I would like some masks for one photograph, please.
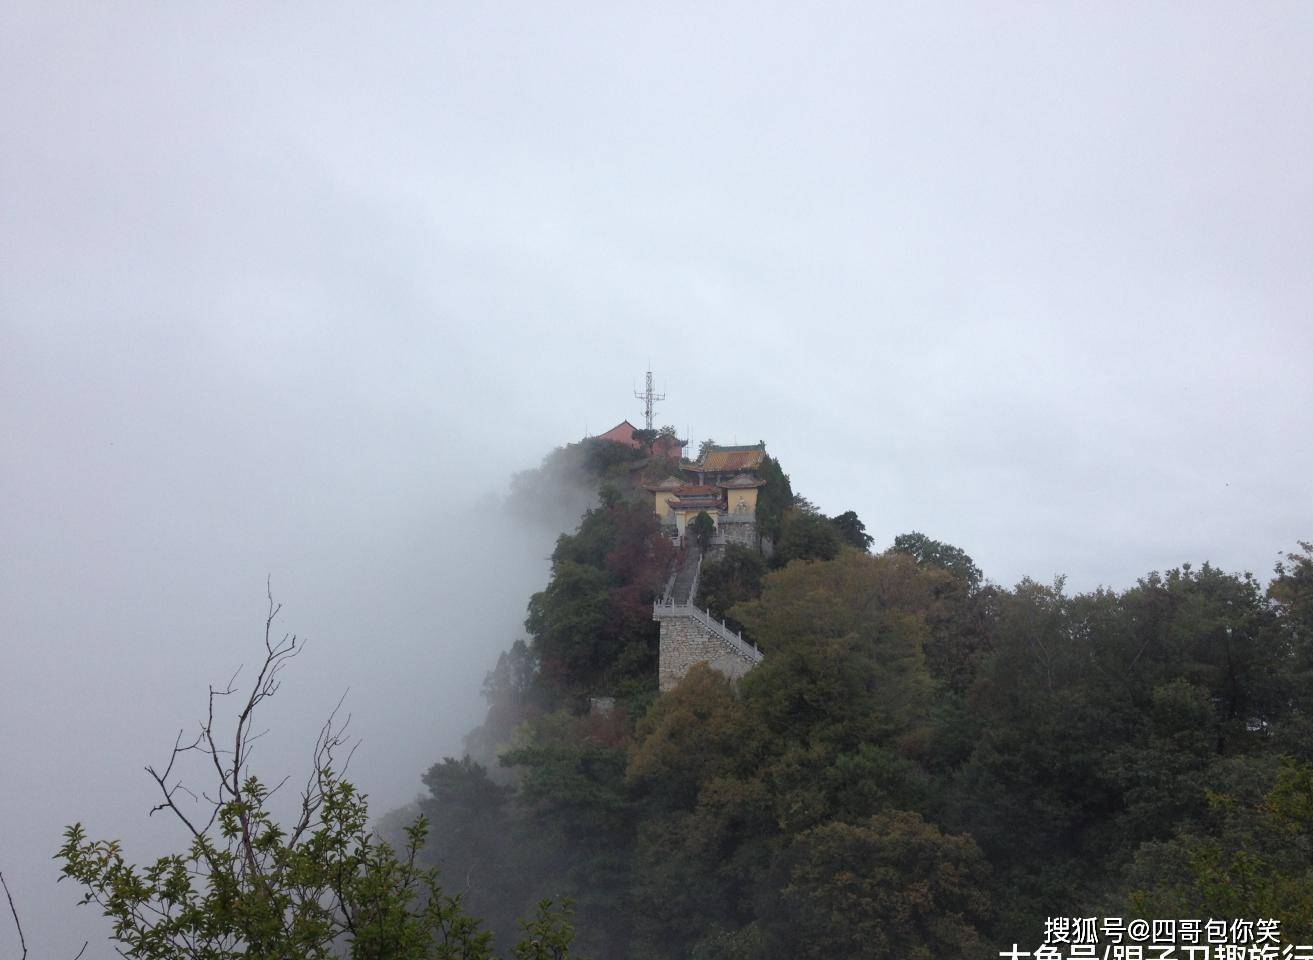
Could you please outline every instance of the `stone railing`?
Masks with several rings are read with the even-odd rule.
[[[676,604],[671,597],[654,603],[653,619],[659,620],[669,617],[675,617],[693,619],[706,628],[708,632],[725,642],[740,655],[753,664],[759,663],[765,656],[755,645],[743,639],[741,632],[732,630],[722,621],[717,620],[710,613],[699,608],[694,603]]]

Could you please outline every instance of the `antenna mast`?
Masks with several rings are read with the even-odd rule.
[[[646,384],[644,392],[634,392],[635,398],[643,400],[645,404],[645,411],[646,429],[650,431],[653,427],[653,414],[655,402],[665,400],[665,394],[655,394],[653,375],[650,369],[646,372]]]

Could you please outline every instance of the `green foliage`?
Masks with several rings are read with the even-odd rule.
[[[962,957],[982,953],[978,928],[988,916],[987,869],[979,851],[969,837],[947,836],[913,812],[889,811],[855,823],[829,822],[802,833],[780,856],[774,870],[778,874],[770,908],[763,911],[761,923],[771,945],[769,955],[829,960],[838,957],[878,960],[930,960],[945,956]]]
[[[693,537],[699,548],[704,551],[709,547],[716,530],[715,523],[706,511],[700,511],[689,524],[689,532]]]
[[[838,554],[842,544],[838,529],[829,519],[818,513],[798,508],[790,508],[783,513],[779,526],[779,535],[772,561],[775,566],[784,566],[795,560],[833,560]]]
[[[897,559],[846,552],[832,563],[796,564],[767,577],[761,599],[734,609],[767,655],[766,660],[743,680],[743,689],[765,729],[784,741],[821,742],[852,750],[863,742],[886,743],[911,734],[924,718],[931,690],[922,652],[926,631],[922,612],[930,597],[930,583],[913,564]]]
[[[1281,608],[1293,633],[1300,641],[1300,647],[1304,648],[1313,637],[1313,543],[1300,541],[1301,552],[1287,554],[1284,560],[1276,564],[1275,575],[1267,593]],[[1300,649],[1301,657],[1308,654],[1308,649]]]
[[[529,920],[522,922],[523,938],[515,945],[513,953],[515,960],[564,960],[568,958],[571,945],[574,939],[574,930],[569,921],[572,914],[572,903],[566,899],[560,908],[555,908],[550,898],[539,902],[535,915]]]
[[[502,763],[516,768],[520,778],[518,841],[532,850],[532,859],[519,862],[527,870],[509,875],[513,884],[548,885],[551,892],[568,894],[579,913],[581,947],[588,952],[606,956],[623,955],[630,934],[625,908],[633,830],[632,807],[625,782],[626,748],[629,738],[629,720],[622,714],[575,717],[559,711],[527,726],[524,742],[502,755]]]
[[[765,481],[765,485],[759,489],[756,511],[756,519],[759,533],[773,542],[777,542],[781,534],[781,525],[785,511],[794,506],[795,498],[789,478],[783,471],[778,461],[772,457],[766,455],[757,471],[758,479]]]
[[[1101,772],[1120,794],[1123,811],[1118,819],[1123,825],[1122,838],[1135,843],[1169,838],[1174,830],[1201,817],[1206,809],[1206,781],[1208,766],[1215,756],[1217,717],[1213,702],[1207,691],[1180,678],[1154,689],[1146,715],[1147,722],[1132,740],[1110,747]]]
[[[626,779],[650,804],[677,809],[691,809],[696,803],[700,786],[719,776],[730,775],[740,768],[739,747],[753,736],[745,715],[726,678],[703,664],[695,666],[676,689],[658,700],[639,724],[635,745],[630,751]]]
[[[503,874],[500,865],[514,863],[525,854],[513,838],[515,788],[492,781],[486,768],[467,757],[460,760],[448,758],[430,768],[422,778],[429,794],[418,802],[418,809],[431,825],[430,841],[420,853],[420,862],[441,870],[443,876],[460,878],[463,901],[473,913],[486,918],[489,928],[499,942],[512,942],[519,932],[515,915],[532,908],[535,891]]]
[[[873,538],[865,532],[865,525],[854,511],[849,510],[830,519],[839,534],[841,542],[864,552],[869,550],[873,542]]]
[[[95,902],[114,923],[113,937],[131,956],[157,960],[265,957],[331,958],[340,956],[335,945],[342,940],[351,958],[461,958],[467,960],[492,957],[491,938],[463,908],[461,898],[443,893],[435,872],[415,866],[416,851],[423,845],[427,827],[422,819],[408,830],[408,844],[400,855],[370,834],[365,800],[348,784],[329,773],[316,829],[294,843],[263,807],[269,793],[253,778],[245,784],[246,802],[232,801],[220,810],[218,835],[197,837],[185,853],[164,856],[143,869],[126,863],[117,841],[90,841],[80,824],[68,828],[59,856],[62,874],[87,888],[83,903]],[[567,916],[548,907],[542,918],[566,944],[571,934]]]
[[[603,482],[622,483],[629,467],[644,458],[646,454],[643,449],[594,438],[590,438],[582,442],[586,470],[592,476]]]
[[[605,629],[610,613],[610,595],[611,579],[604,570],[571,561],[556,563],[553,579],[547,589],[531,598],[525,627],[534,637],[534,649],[542,661],[546,678],[564,686],[569,679],[571,686],[588,686],[598,677],[600,667],[618,654],[618,639]]]
[[[489,706],[484,723],[469,732],[465,738],[465,751],[483,764],[495,764],[497,750],[511,739],[513,730],[541,705],[536,684],[540,661],[531,652],[527,643],[522,639],[514,642],[509,650],[499,655],[496,667],[486,675],[482,693]]]
[[[553,554],[553,576],[547,588],[530,599],[526,628],[532,638],[528,651],[538,662],[534,703],[547,709],[611,690],[637,696],[652,685],[657,629],[652,621],[650,604],[664,582],[674,551],[648,504],[612,499],[586,512],[575,533],[561,536]]]
[[[1268,792],[1257,801],[1233,794],[1209,792],[1210,820],[1168,841],[1143,846],[1131,873],[1131,884],[1144,884],[1129,895],[1130,906],[1145,917],[1211,916],[1277,918],[1286,942],[1307,942],[1313,935],[1313,765],[1287,760],[1280,765]]]
[[[931,539],[917,532],[897,536],[890,551],[909,555],[920,564],[941,567],[970,588],[978,587],[983,578],[983,574],[968,555],[960,548]]]
[[[457,903],[446,898],[422,877],[409,873],[390,850],[370,843],[353,797],[343,791],[332,791],[326,805],[324,825],[301,850],[285,848],[280,830],[264,817],[231,805],[221,815],[221,837],[230,842],[243,819],[251,823],[259,870],[247,872],[240,850],[198,838],[187,853],[163,857],[144,869],[127,864],[116,841],[89,841],[80,823],[68,828],[60,855],[63,875],[87,887],[83,903],[96,902],[114,923],[113,938],[132,955],[149,958],[269,956],[331,957],[333,941],[350,932],[352,956],[422,957],[433,949],[435,935],[449,922],[461,924],[446,956],[489,957],[487,936],[466,923]],[[407,903],[416,895],[426,898],[418,916],[410,914]],[[246,784],[254,797],[264,790],[254,782]]]
[[[729,615],[730,609],[739,603],[755,599],[760,595],[767,563],[758,551],[729,543],[721,559],[704,563],[699,582],[698,604],[739,630],[743,625]]]
[[[1283,752],[1307,762],[1313,762],[1313,543],[1301,542],[1301,552],[1288,554],[1276,567],[1275,576],[1268,589],[1268,596],[1277,613],[1281,641],[1290,652],[1287,689],[1295,709],[1287,715],[1273,720],[1270,727]]]

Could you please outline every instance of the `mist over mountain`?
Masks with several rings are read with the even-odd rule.
[[[433,792],[424,775],[469,747],[495,787],[520,789],[546,755],[594,737],[613,810],[573,820],[536,810],[561,794],[506,799],[507,823],[593,829],[612,840],[612,887],[680,910],[638,938],[724,950],[787,943],[789,930],[753,922],[797,908],[780,876],[827,870],[846,843],[881,862],[869,817],[914,846],[927,842],[970,875],[969,833],[990,863],[1024,829],[991,817],[1018,790],[1017,819],[1066,855],[1091,853],[1094,872],[1065,874],[1088,904],[1122,884],[1186,898],[1190,854],[1225,865],[1243,833],[1296,829],[1259,816],[1260,803],[1290,813],[1298,775],[1273,766],[1279,728],[1297,760],[1298,660],[1249,662],[1281,682],[1219,688],[1208,644],[1239,632],[1299,650],[1301,541],[1311,536],[1313,263],[1313,10],[1297,1],[1105,9],[874,4],[839,8],[391,5],[385,10],[291,2],[268,8],[11,0],[0,9],[0,829],[0,866],[24,918],[32,957],[113,956],[101,923],[55,880],[61,829],[77,819],[142,860],[181,844],[143,773],[202,712],[207,687],[258,661],[268,585],[283,608],[277,625],[309,642],[268,711],[257,763],[271,776],[303,773],[320,723],[342,696],[361,744],[351,768],[375,818]],[[705,677],[688,712],[719,718],[725,741],[765,728],[793,767],[689,742],[738,768],[679,769],[680,710],[659,704],[659,625],[650,616],[669,575],[634,503],[581,531],[585,510],[615,507],[553,451],[642,416],[646,371],[662,395],[654,419],[690,443],[766,447],[807,500],[787,552],[828,572],[793,575],[742,553],[707,571],[701,609],[735,635],[791,590],[846,596],[828,577],[897,582],[936,692],[896,735],[877,730],[819,774],[745,676],[731,696]],[[711,830],[688,802],[729,774],[825,818],[806,827],[761,804],[742,822],[764,845],[733,845],[738,916],[673,897],[702,867],[650,835],[671,816]],[[545,644],[560,669],[529,701],[484,699],[485,678],[523,688],[533,658],[498,662],[517,642]],[[961,609],[917,606],[931,564],[981,574]],[[514,894],[594,863],[526,842]],[[1053,643],[1098,636],[1144,676],[1070,678],[1101,651]],[[1020,899],[969,926],[985,939],[1034,921],[1037,900]],[[1006,675],[1082,705],[1047,726]],[[1259,844],[1273,892],[1295,903],[1298,878]],[[1240,822],[1150,788],[1232,797]],[[869,562],[828,555],[835,535],[873,537]],[[591,696],[613,700],[630,720],[587,730]],[[835,777],[860,786],[874,768],[884,786],[836,808]],[[1007,763],[1046,771],[1025,787],[999,780]],[[1045,647],[1048,667],[1003,644],[1000,636]],[[630,905],[598,900],[580,911],[624,918]],[[594,602],[565,629],[573,589]],[[502,767],[503,735],[531,761]],[[1080,758],[1042,748],[1059,741],[1089,748]],[[15,953],[13,930],[0,922],[0,955]],[[1268,742],[1226,725],[1269,724]],[[783,788],[809,778],[824,797]],[[1066,781],[1093,792],[1073,806]],[[1016,846],[1047,866],[1055,853]],[[1115,853],[1141,872],[1116,875]]]

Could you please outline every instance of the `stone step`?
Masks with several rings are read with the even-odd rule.
[[[671,591],[671,597],[677,605],[689,603],[693,599],[690,595],[697,573],[699,561],[701,557],[700,551],[689,549],[684,552],[680,568],[677,573]]]

